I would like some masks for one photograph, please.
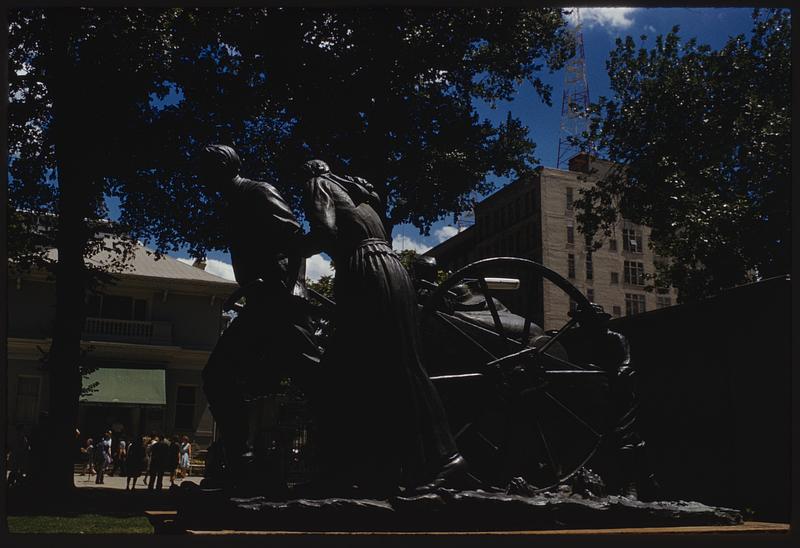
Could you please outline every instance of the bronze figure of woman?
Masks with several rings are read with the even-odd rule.
[[[377,210],[381,204],[371,185],[362,178],[334,175],[322,160],[313,160],[304,166],[310,176],[305,185],[304,206],[311,229],[307,254],[323,251],[330,255],[335,266],[336,329],[321,363],[324,393],[320,409],[320,431],[328,478],[337,478],[341,485],[357,485],[361,494],[389,495],[400,486],[411,487],[448,485],[466,473],[466,464],[458,452],[440,399],[422,364],[416,295],[412,281],[387,240],[387,235]]]

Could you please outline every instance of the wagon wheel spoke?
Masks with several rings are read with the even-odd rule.
[[[561,470],[560,466],[556,464],[552,451],[539,421],[537,419],[535,423],[540,439],[543,445],[552,469],[558,480],[561,474]]]
[[[563,326],[558,330],[555,335],[545,342],[541,347],[537,347],[536,354],[543,355],[548,348],[553,344],[565,333],[570,330],[573,326],[577,325],[577,320],[574,318],[572,318]]]
[[[583,426],[588,430],[598,439],[602,438],[602,435],[598,433],[595,429],[570,409],[558,399],[545,390],[541,392],[550,400],[554,403],[562,410],[571,417],[577,422]]]
[[[444,324],[464,338],[493,360],[497,359],[495,355],[477,341],[471,336],[446,317],[446,314],[440,311],[435,311],[434,315]]]
[[[493,452],[498,453],[500,452],[500,448],[493,442],[485,436],[482,432],[478,431],[476,431],[478,438],[484,442],[487,446],[493,450]]]
[[[599,368],[585,367],[569,361],[564,360],[554,355],[540,352],[537,352],[538,356],[542,361],[549,362],[554,365],[566,368],[571,371],[577,371],[590,373],[603,372]],[[545,374],[552,373],[552,371],[546,371]]]
[[[454,435],[454,439],[458,440],[461,436],[471,428],[474,424],[474,422],[468,422]]]
[[[492,316],[496,331],[504,339],[507,349],[509,345],[509,339],[506,334],[505,330],[500,319],[493,297],[488,287],[485,277],[480,277],[478,280],[479,285],[483,294],[488,307]]]

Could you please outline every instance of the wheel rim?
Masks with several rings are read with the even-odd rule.
[[[487,282],[491,272],[522,272],[529,286],[520,279],[520,291],[531,291],[535,283],[551,282],[575,301],[582,321],[596,313],[587,298],[567,280],[554,271],[527,259],[505,257],[478,261],[459,270],[442,283],[425,302],[421,314],[421,323],[429,338],[428,328],[435,322],[463,345],[470,357],[467,363],[443,369],[434,364],[431,377],[440,389],[449,415],[459,396],[450,397],[447,393],[455,383],[475,383],[472,408],[465,414],[459,409],[451,420],[457,443],[478,476],[490,483],[501,484],[517,474],[542,490],[551,488],[566,480],[589,461],[603,440],[608,427],[607,422],[587,411],[594,406],[602,406],[607,379],[604,372],[587,364],[572,363],[561,355],[559,339],[579,324],[575,319],[568,320],[551,338],[532,332],[533,296],[529,295],[524,306],[522,330],[509,335],[503,320],[509,318],[495,305],[494,298],[503,303]],[[451,312],[445,304],[451,296],[451,290],[467,279],[492,299],[484,299],[488,313],[483,325],[476,326]],[[437,335],[434,346],[442,347],[448,343]],[[521,364],[524,371],[522,379],[517,378]]]

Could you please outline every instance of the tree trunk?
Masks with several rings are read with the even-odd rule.
[[[58,184],[58,229],[56,241],[58,260],[56,268],[56,314],[49,359],[50,399],[49,422],[45,427],[47,447],[43,477],[48,495],[62,498],[70,493],[74,487],[73,468],[76,448],[75,431],[77,423],[81,381],[79,362],[81,358],[81,333],[84,320],[85,276],[84,252],[87,241],[86,221],[92,201],[90,193],[90,181],[84,168],[90,160],[85,157],[85,138],[81,137],[80,103],[80,82],[72,81],[75,76],[73,59],[70,53],[70,35],[80,28],[80,13],[76,8],[51,11],[54,62],[50,82],[51,97],[53,102],[53,124]]]

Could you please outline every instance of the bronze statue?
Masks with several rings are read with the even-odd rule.
[[[324,460],[323,477],[336,488],[345,489],[356,484],[359,493],[371,496],[388,496],[400,487],[440,486],[466,477],[466,463],[458,452],[440,399],[422,364],[415,289],[407,272],[390,246],[378,210],[380,204],[378,196],[368,182],[360,178],[336,176],[320,159],[304,164],[310,177],[305,186],[304,207],[311,227],[309,255],[323,250],[332,257],[335,267],[336,330],[324,355],[320,369],[326,389],[320,408],[320,430]]]
[[[297,283],[304,273],[304,258],[301,253],[304,235],[291,209],[273,186],[265,182],[249,180],[240,176],[241,162],[236,152],[226,145],[209,145],[203,151],[203,175],[209,190],[222,200],[223,212],[222,226],[229,247],[236,280],[246,294],[246,304],[220,338],[203,371],[204,388],[213,416],[220,428],[225,463],[234,487],[239,487],[251,480],[254,457],[248,441],[249,434],[247,396],[265,394],[279,379],[283,368],[297,368],[319,361],[319,349],[308,330],[307,318],[302,299],[302,284]]]
[[[631,359],[630,346],[625,336],[608,328],[609,314],[604,312],[599,305],[593,305],[597,313],[581,318],[582,338],[571,350],[573,359],[592,361],[609,375],[609,400],[613,429],[608,437],[609,461],[602,471],[611,490],[629,497],[654,501],[659,485],[648,464],[646,443],[641,435],[639,425],[639,399],[637,387],[637,369]]]

